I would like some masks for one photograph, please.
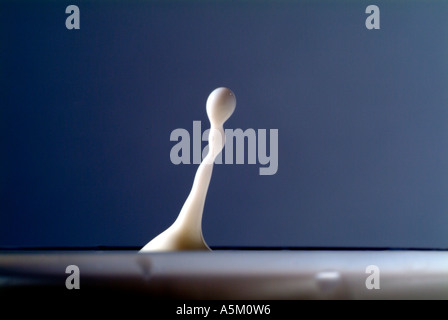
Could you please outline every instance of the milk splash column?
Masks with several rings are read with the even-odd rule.
[[[160,234],[143,247],[139,252],[162,251],[193,250],[210,250],[203,237],[202,230],[202,220],[203,210],[207,192],[211,178],[215,159],[224,147],[225,141],[225,135],[223,125],[226,120],[232,115],[236,106],[236,98],[232,91],[226,88],[221,87],[214,90],[209,96],[206,103],[206,110],[211,126],[209,136],[209,151],[207,155],[199,166],[195,176],[191,191],[182,208],[177,219],[169,228]]]

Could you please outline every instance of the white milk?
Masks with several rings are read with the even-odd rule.
[[[207,114],[211,125],[209,136],[209,152],[200,165],[197,170],[191,191],[182,208],[176,221],[167,229],[152,240],[141,249],[140,252],[157,251],[198,250],[210,250],[203,237],[202,230],[202,218],[204,205],[208,188],[212,174],[214,161],[223,148],[225,143],[225,137],[223,125],[226,120],[232,115],[236,105],[236,98],[232,91],[226,88],[216,88],[209,96],[207,100],[206,107]]]

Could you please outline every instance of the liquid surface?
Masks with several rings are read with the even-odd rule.
[[[155,251],[199,250],[210,250],[203,237],[202,228],[202,218],[205,201],[212,174],[214,161],[223,148],[225,143],[225,137],[223,125],[226,120],[232,115],[236,106],[236,98],[232,91],[226,88],[221,87],[214,90],[209,96],[207,100],[206,107],[207,114],[210,122],[209,145],[209,151],[207,155],[200,164],[196,173],[191,191],[184,204],[175,222],[167,229],[152,240],[141,249],[142,252]]]

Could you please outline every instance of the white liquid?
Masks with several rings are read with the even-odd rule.
[[[140,252],[157,251],[198,250],[210,250],[203,237],[202,228],[202,218],[204,205],[208,188],[212,174],[214,160],[224,147],[225,139],[223,124],[233,114],[236,104],[236,99],[232,91],[226,88],[216,88],[209,96],[207,100],[206,107],[207,114],[211,125],[209,137],[209,152],[200,165],[197,170],[191,191],[182,208],[176,221],[167,229],[152,240],[141,249]]]

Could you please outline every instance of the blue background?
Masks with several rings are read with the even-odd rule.
[[[201,120],[203,130],[209,127],[204,105],[211,90],[222,85],[234,90],[238,106],[225,128],[279,129],[279,170],[274,176],[259,176],[259,165],[216,165],[206,201],[203,223],[204,236],[209,246],[389,247],[448,248],[448,53],[447,2],[437,1],[256,1],[3,1],[0,5],[0,71],[1,79],[0,148],[0,246],[142,246],[173,222],[189,192],[198,165],[173,165],[170,160],[170,132],[178,127],[192,131],[193,120]],[[381,11],[381,30],[367,30],[365,8],[370,4],[377,4]],[[81,11],[81,30],[67,30],[65,7],[76,3]]]

